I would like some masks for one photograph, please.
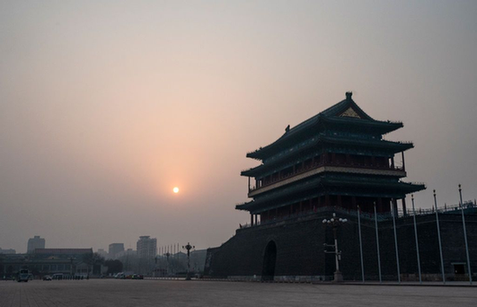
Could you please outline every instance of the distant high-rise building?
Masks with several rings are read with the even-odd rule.
[[[157,239],[155,238],[150,238],[150,236],[140,236],[140,238],[137,242],[137,254],[139,258],[140,258],[147,259],[145,258],[151,259],[155,257],[157,253]]]
[[[119,255],[120,253],[124,252],[124,243],[113,243],[109,245],[109,257],[113,259],[116,259]]]
[[[45,239],[40,237],[41,236],[34,236],[34,238],[31,238],[28,240],[27,253],[33,253],[35,249],[39,248],[44,249],[45,247]]]

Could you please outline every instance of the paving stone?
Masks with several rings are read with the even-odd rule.
[[[6,281],[0,281],[0,307],[32,307],[79,306],[83,307],[94,306],[236,306],[244,307],[253,306],[313,306],[317,305],[330,306],[409,306],[465,306],[475,306],[477,299],[477,287],[451,286],[411,286],[373,285],[299,284],[219,281],[135,280],[92,279],[80,281],[44,281],[36,280],[25,283]]]

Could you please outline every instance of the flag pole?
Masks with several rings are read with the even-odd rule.
[[[378,266],[379,282],[382,283],[381,269],[380,254],[379,238],[378,231],[377,213],[376,209],[376,205],[374,202],[374,206],[375,224],[376,236],[377,250]]]
[[[360,212],[361,211],[359,206],[357,206],[358,214],[358,228],[359,236],[360,250],[361,266],[362,280],[363,284],[365,281],[364,266],[363,255],[362,240],[361,231]]]
[[[444,261],[443,256],[441,239],[439,222],[438,213],[437,203],[436,194],[436,190],[433,190],[434,201],[435,205],[436,215],[437,231],[438,235],[439,249],[440,253],[441,265],[442,279],[444,284],[446,283],[444,267]]]
[[[393,206],[392,214],[393,220],[394,239],[395,243],[396,260],[398,277],[398,283],[401,283],[400,268],[399,259],[399,255],[397,238],[397,234],[395,218],[395,214],[397,211],[396,204],[396,200],[394,200],[392,204]]]
[[[465,220],[464,212],[464,208],[462,198],[462,193],[461,184],[459,184],[460,205],[461,209],[462,216],[462,220],[464,236],[466,252],[467,261],[469,280],[469,281],[472,286],[472,275],[470,261],[468,245]]]
[[[422,284],[421,268],[420,263],[420,256],[419,249],[418,236],[417,229],[416,216],[414,202],[414,197],[412,193],[411,196],[413,213],[414,228],[415,236],[416,247],[417,261],[418,266],[419,280],[420,284]]]

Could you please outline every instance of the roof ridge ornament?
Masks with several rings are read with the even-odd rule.
[[[350,91],[349,91],[345,93],[346,97],[346,100],[352,100],[352,94],[354,94]]]

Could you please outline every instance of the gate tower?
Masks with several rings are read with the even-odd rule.
[[[406,183],[400,180],[406,176],[404,152],[414,146],[409,142],[397,142],[384,139],[384,135],[403,127],[402,122],[381,121],[373,119],[353,101],[351,92],[346,92],[346,99],[336,104],[292,128],[287,127],[284,134],[276,141],[247,154],[247,157],[261,161],[259,166],[241,172],[242,176],[248,177],[248,196],[253,200],[236,206],[236,209],[250,212],[252,226],[259,222],[264,223],[307,212],[321,210],[327,207],[336,207],[347,210],[356,210],[359,204],[362,211],[372,213],[376,204],[378,213],[389,213],[393,207],[395,211],[400,199],[402,214],[406,216],[406,207],[405,198],[407,194],[425,189],[425,184]],[[395,160],[396,156],[401,159],[399,165]]]

